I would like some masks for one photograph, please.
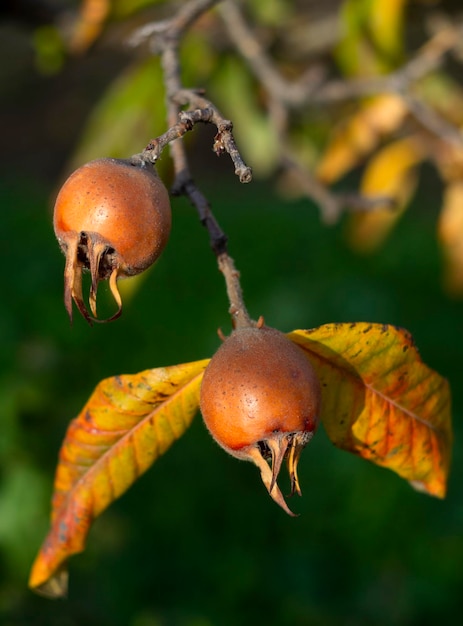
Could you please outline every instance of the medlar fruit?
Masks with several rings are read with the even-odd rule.
[[[280,331],[259,324],[253,327],[245,327],[234,330],[217,351],[205,370],[200,393],[200,407],[207,428],[219,445],[235,457],[251,461],[259,467],[262,479],[270,495],[288,514],[293,515],[288,507],[276,482],[283,459],[287,460],[291,484],[291,493],[301,494],[297,471],[301,451],[311,438],[318,424],[321,394],[319,382],[311,364],[301,349],[293,343]]]
[[[72,173],[59,190],[54,209],[54,229],[59,243],[66,257],[64,299],[67,311],[72,321],[72,300],[76,303],[79,310],[87,321],[108,321],[116,318],[121,314],[122,304],[117,285],[117,278],[139,274],[153,264],[166,245],[171,230],[171,211],[168,192],[151,164],[143,161],[133,162],[129,160],[102,158],[87,163]],[[111,292],[118,307],[117,312],[107,320],[97,320],[96,301],[98,282],[108,278]],[[88,311],[82,296],[82,270],[89,270],[91,277],[89,300],[92,317]]]

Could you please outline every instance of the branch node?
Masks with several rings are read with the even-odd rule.
[[[248,183],[252,181],[252,170],[250,167],[246,166],[245,167],[241,167],[235,170],[235,174],[238,176],[241,183]]]

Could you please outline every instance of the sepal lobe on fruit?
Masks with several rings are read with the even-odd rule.
[[[65,307],[72,322],[73,316],[72,306],[73,300],[79,311],[90,325],[94,322],[107,322],[117,319],[122,313],[122,300],[117,285],[118,270],[117,266],[112,268],[109,278],[109,287],[118,309],[113,315],[103,320],[97,318],[96,300],[98,285],[101,279],[101,265],[108,251],[108,246],[105,242],[95,241],[91,234],[81,232],[78,238],[69,239],[66,248],[66,262],[64,276],[64,299]],[[82,287],[83,267],[89,266],[91,278],[91,283],[89,297],[89,303],[92,316],[88,311],[83,298]]]
[[[288,506],[277,483],[283,460],[286,459],[291,483],[291,496],[295,494],[302,495],[297,474],[297,467],[301,452],[312,437],[312,433],[291,433],[287,434],[278,433],[264,441],[250,447],[241,454],[239,458],[252,461],[260,470],[263,483],[272,499],[290,516],[296,516]],[[267,460],[270,452],[270,466]]]

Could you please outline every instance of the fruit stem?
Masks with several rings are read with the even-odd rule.
[[[219,270],[221,271],[225,279],[228,298],[230,303],[229,312],[231,316],[234,329],[254,326],[246,308],[243,297],[240,281],[240,275],[235,267],[233,259],[225,252],[217,256]]]
[[[209,202],[195,184],[190,175],[189,169],[186,165],[182,170],[178,172],[171,192],[176,195],[185,195],[196,209],[201,222],[208,232],[211,247],[216,256],[219,269],[222,273],[225,280],[227,293],[230,305],[229,310],[234,328],[240,328],[254,326],[246,307],[240,283],[240,274],[236,268],[233,260],[228,253],[227,237],[221,228],[212,212]],[[183,143],[177,145],[177,150],[185,156]],[[172,152],[172,156],[175,164],[176,158],[176,153]]]

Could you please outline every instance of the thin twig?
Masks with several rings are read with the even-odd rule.
[[[196,91],[183,89],[175,93],[171,100],[171,105],[177,115],[179,121],[169,128],[163,135],[151,140],[143,152],[139,157],[154,164],[166,146],[193,129],[194,125],[198,123],[213,123],[217,129],[217,133],[214,139],[213,150],[218,156],[227,152],[235,165],[235,173],[243,184],[252,181],[252,169],[245,164],[237,147],[232,133],[233,125],[231,121],[223,118],[212,102],[206,99]],[[180,106],[185,104],[200,107],[185,111],[178,111],[176,104]]]
[[[217,258],[218,266],[224,277],[230,306],[229,310],[234,328],[254,325],[245,305],[240,282],[240,275],[236,268],[233,260],[228,253],[227,238],[218,223],[212,211],[208,201],[193,181],[187,168],[177,175],[171,192],[176,195],[185,195],[196,209],[201,222],[208,232],[211,247]]]
[[[225,252],[217,257],[218,265],[219,269],[222,273],[225,279],[227,293],[230,305],[229,310],[232,320],[232,324],[235,329],[253,326],[254,324],[249,315],[245,306],[240,281],[240,274],[236,269],[232,258]]]
[[[389,196],[380,195],[367,197],[354,193],[333,193],[319,181],[317,179],[310,170],[301,165],[288,148],[282,155],[282,164],[285,169],[293,174],[299,186],[307,196],[316,202],[319,206],[322,218],[325,224],[333,224],[338,221],[343,212],[347,211],[352,212],[358,212],[373,211],[379,208],[387,208],[393,210],[395,207],[395,200]]]
[[[319,87],[310,100],[315,104],[322,104],[352,99],[389,92],[401,95],[409,89],[411,84],[420,80],[442,66],[446,54],[459,44],[463,35],[463,29],[459,27],[447,26],[432,36],[407,63],[397,70],[387,75],[370,78],[343,80],[333,80]]]
[[[161,53],[163,49],[166,37],[179,41],[184,33],[191,27],[194,22],[206,12],[220,2],[220,0],[191,0],[184,4],[172,18],[148,23],[136,29],[127,40],[128,46],[137,47],[147,42],[153,53]]]
[[[332,80],[321,86],[318,79],[310,80],[314,76],[309,72],[296,80],[290,81],[283,77],[263,48],[242,14],[235,0],[223,0],[219,7],[224,25],[231,40],[238,51],[247,62],[254,74],[265,87],[268,92],[287,106],[296,108],[345,100],[387,92],[402,94],[410,85],[442,66],[445,55],[460,44],[463,36],[463,27],[449,24],[433,35],[403,67],[388,75],[364,79]]]
[[[247,62],[255,75],[265,87],[269,93],[282,102],[291,107],[299,107],[304,106],[308,103],[316,85],[313,80],[313,73],[309,72],[297,81],[288,81],[281,75],[265,52],[245,20],[237,4],[232,0],[223,0],[219,6],[219,11],[222,17],[224,25],[231,40],[238,51]]]
[[[394,207],[394,201],[389,197],[380,196],[367,198],[355,193],[346,194],[333,192],[321,182],[317,178],[310,169],[301,164],[291,147],[288,137],[289,119],[289,110],[282,101],[271,94],[269,98],[268,109],[280,146],[280,165],[295,177],[301,190],[318,205],[324,224],[333,224],[337,222],[344,211],[370,211],[380,207]]]
[[[444,61],[445,55],[460,44],[463,34],[463,27],[448,24],[432,36],[405,65],[389,75],[364,79],[342,80],[332,80],[322,85],[310,72],[294,81],[287,81],[277,69],[261,45],[244,18],[235,0],[224,0],[219,7],[227,32],[234,45],[259,80],[265,87],[269,94],[287,107],[298,109],[308,106],[313,106],[380,94],[385,92],[394,93],[402,97],[410,113],[423,126],[443,140],[462,147],[463,139],[460,131],[423,102],[416,99],[410,92],[412,84],[440,67]]]
[[[178,38],[182,36],[184,32],[188,30],[196,20],[209,10],[220,2],[220,0],[191,0],[184,4],[170,22],[168,30],[170,36],[174,36]]]
[[[207,123],[212,121],[212,111],[209,109],[198,109],[187,111],[181,111],[177,114],[177,110],[175,110],[179,121],[172,126],[164,133],[158,137],[150,141],[141,155],[146,160],[154,164],[159,158],[164,148],[175,140],[180,138],[193,129],[194,125],[200,122]]]
[[[169,128],[164,134],[151,141],[142,153],[131,158],[156,162],[164,148],[169,145],[174,166],[175,178],[172,188],[172,194],[185,195],[196,209],[200,220],[209,233],[210,245],[217,258],[218,266],[224,277],[230,306],[229,310],[234,328],[253,325],[244,302],[239,274],[227,250],[227,238],[213,214],[209,203],[192,179],[184,144],[180,139],[198,123],[213,123],[217,128],[213,149],[219,155],[227,151],[235,167],[235,171],[241,182],[249,182],[252,177],[251,169],[244,162],[236,146],[232,132],[232,123],[221,115],[216,107],[198,91],[185,89],[181,80],[179,53],[179,45],[182,34],[206,11],[216,4],[218,0],[192,0],[182,7],[172,19],[153,25],[150,30],[145,31],[144,36],[152,38],[152,48],[157,44],[160,52],[166,91],[167,119]],[[143,37],[138,30],[138,42]],[[182,111],[183,106],[188,106],[190,110]]]
[[[436,110],[432,108],[421,99],[415,97],[409,93],[404,93],[403,98],[409,110],[413,115],[418,123],[424,128],[440,139],[460,149],[463,147],[463,136],[461,131],[454,125],[438,114]]]
[[[250,167],[245,164],[238,150],[232,133],[233,125],[231,121],[223,117],[211,101],[207,99],[198,91],[184,89],[177,92],[173,99],[180,105],[187,105],[205,110],[210,113],[210,119],[208,120],[216,126],[218,131],[214,139],[213,151],[218,155],[228,153],[235,167],[235,173],[243,184],[252,181],[252,171]]]

